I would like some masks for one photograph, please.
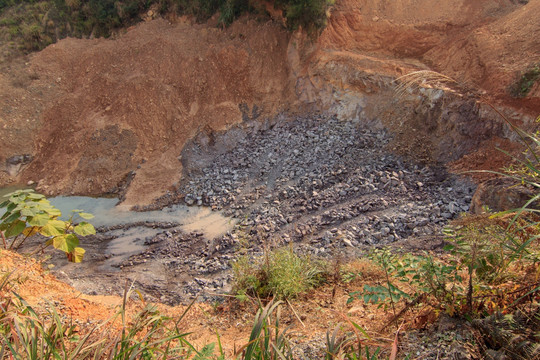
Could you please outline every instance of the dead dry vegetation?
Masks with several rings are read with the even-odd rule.
[[[484,215],[457,221],[448,232],[448,243],[453,248],[436,252],[410,251],[406,243],[372,251],[363,258],[345,264],[340,258],[318,264],[294,253],[292,248],[269,251],[258,265],[239,262],[235,270],[236,286],[232,293],[222,295],[222,300],[213,304],[197,303],[173,307],[148,304],[127,282],[124,296],[91,296],[82,294],[52,277],[39,261],[2,250],[1,322],[3,351],[18,358],[47,359],[53,354],[68,358],[124,358],[131,355],[142,358],[249,359],[253,358],[322,359],[468,358],[485,358],[503,356],[513,359],[536,359],[540,354],[537,336],[539,330],[538,241],[525,245],[535,231],[529,230],[520,238],[506,228],[511,220],[507,217],[495,221]],[[318,279],[300,288],[305,276]],[[523,251],[511,246],[523,247]]]

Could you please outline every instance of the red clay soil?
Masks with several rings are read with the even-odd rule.
[[[478,183],[498,176],[490,172],[482,172],[485,171],[499,171],[508,166],[512,161],[508,154],[518,155],[523,149],[520,145],[505,139],[495,137],[483,143],[481,147],[457,160],[448,164],[449,169],[455,173],[466,174]]]
[[[416,59],[427,66],[477,90],[483,90],[489,95],[537,114],[540,114],[540,86],[534,87],[525,100],[511,100],[508,88],[515,83],[521,74],[540,61],[540,23],[533,18],[540,12],[540,0],[532,0],[525,4],[513,0],[438,1],[435,7],[430,0],[401,0],[389,2],[381,0],[343,0],[337,2],[327,27],[319,41],[323,48],[371,55],[380,58],[394,58],[404,60]]]
[[[261,116],[287,110],[295,101],[294,93],[289,85],[289,74],[285,51],[288,39],[287,31],[272,23],[260,24],[252,20],[241,21],[225,31],[207,25],[193,25],[183,20],[175,24],[160,19],[137,25],[115,40],[99,39],[91,40],[65,39],[34,55],[24,71],[35,75],[28,88],[51,89],[56,94],[43,108],[39,117],[39,126],[29,129],[27,141],[35,140],[35,159],[23,175],[25,181],[32,180],[39,184],[39,189],[51,194],[59,192],[96,195],[113,190],[131,170],[137,172],[127,195],[127,203],[148,203],[180,179],[181,167],[178,157],[185,142],[201,128],[222,129],[243,119],[239,104],[246,104],[250,116],[257,114]]]
[[[281,318],[282,330],[291,325],[289,333],[292,339],[305,343],[317,338],[319,345],[324,344],[324,337],[329,329],[333,330],[340,323],[348,329],[347,321],[355,321],[374,338],[368,343],[381,347],[384,353],[389,353],[395,329],[390,327],[380,331],[392,317],[390,312],[379,309],[377,305],[366,305],[359,301],[346,305],[349,292],[361,289],[365,282],[374,284],[382,279],[384,274],[378,269],[362,261],[349,265],[348,270],[362,273],[362,280],[336,286],[330,284],[297,299],[283,303]],[[38,261],[3,249],[0,253],[0,277],[11,271],[9,290],[13,290],[38,311],[48,308],[50,303],[68,320],[73,320],[84,332],[109,319],[118,311],[123,299],[117,296],[86,295],[79,292],[49,274]],[[188,340],[198,348],[217,341],[216,332],[219,333],[224,350],[229,357],[248,341],[257,307],[254,302],[226,301],[219,305],[196,303],[187,313],[179,325],[183,331],[190,333]],[[419,312],[410,312],[401,319],[407,323],[404,329],[420,328],[426,325],[426,315],[432,321],[437,317],[424,309]],[[157,304],[161,313],[177,320],[185,311],[188,306],[181,305],[174,307]],[[128,302],[127,313],[128,317],[132,316],[142,309],[143,304],[138,297],[134,297]],[[118,329],[121,327],[121,323],[117,320],[108,326]],[[5,287],[0,294],[2,296],[13,296]]]
[[[201,129],[223,129],[246,118],[273,116],[279,112],[299,110],[303,101],[314,102],[318,95],[309,93],[299,77],[308,74],[315,87],[321,88],[326,85],[316,83],[317,72],[325,72],[330,83],[339,84],[352,79],[365,94],[378,90],[340,69],[358,69],[382,79],[393,78],[417,69],[432,69],[450,76],[483,93],[493,104],[509,106],[517,112],[535,116],[540,113],[540,86],[536,84],[525,99],[512,99],[508,90],[531,65],[540,63],[540,24],[535,17],[540,11],[540,0],[532,0],[525,4],[512,0],[438,1],[434,7],[430,0],[339,0],[331,10],[328,25],[316,42],[297,41],[303,37],[287,33],[277,15],[273,14],[278,21],[243,18],[225,30],[216,28],[214,24],[196,25],[185,19],[156,19],[139,24],[113,39],[65,39],[29,57],[4,66],[8,71],[0,75],[0,164],[13,155],[33,154],[35,160],[17,178],[0,171],[0,185],[13,181],[36,181],[39,190],[48,194],[99,194],[118,191],[129,179],[129,173],[134,176],[126,195],[126,204],[147,204],[164,193],[181,179],[181,164],[178,157],[185,142]]]

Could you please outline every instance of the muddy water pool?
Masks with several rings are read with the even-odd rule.
[[[184,205],[173,205],[160,210],[140,212],[130,211],[128,206],[118,205],[118,200],[114,198],[96,198],[77,196],[61,196],[50,199],[51,203],[60,210],[64,216],[69,216],[72,209],[83,209],[96,217],[89,221],[95,226],[104,229],[101,233],[112,238],[103,251],[109,258],[101,267],[108,270],[121,263],[130,256],[144,251],[147,247],[148,242],[158,234],[167,231],[199,232],[203,234],[206,239],[212,239],[225,233],[233,228],[235,221],[224,216],[220,213],[204,207],[188,207]],[[157,225],[149,226],[128,226],[118,229],[114,228],[120,225],[139,224],[142,223],[152,223]],[[106,230],[112,226],[114,229]]]
[[[78,196],[59,196],[49,199],[51,204],[58,208],[62,213],[64,217],[68,217],[72,209],[82,209],[86,212],[90,212],[95,216],[90,222],[97,227],[108,227],[122,224],[126,224],[142,222],[167,222],[174,223],[186,228],[186,231],[199,231],[203,232],[205,236],[211,238],[223,234],[234,225],[231,220],[223,216],[218,212],[211,211],[211,209],[203,207],[190,207],[182,205],[175,205],[164,208],[160,210],[139,212],[129,210],[129,207],[119,204],[117,198],[97,198]]]
[[[62,218],[68,219],[73,209],[81,209],[94,215],[93,219],[89,220],[96,228],[100,229],[100,234],[106,236],[111,239],[100,251],[107,256],[108,260],[103,263],[101,268],[109,270],[122,262],[130,256],[144,251],[147,247],[147,242],[163,231],[199,232],[207,239],[212,239],[225,233],[234,227],[235,221],[224,216],[220,213],[204,207],[190,207],[183,205],[173,205],[160,210],[140,212],[130,211],[129,207],[120,204],[117,198],[97,198],[81,196],[59,196],[50,198],[50,202],[62,212]],[[0,197],[18,189],[18,187],[0,188]],[[153,226],[147,226],[150,222]]]

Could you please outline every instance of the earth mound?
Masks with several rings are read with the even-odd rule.
[[[181,165],[178,157],[186,140],[202,129],[219,130],[245,118],[253,118],[288,109],[295,100],[293,89],[288,85],[290,76],[285,51],[288,39],[286,31],[271,23],[261,25],[249,20],[236,24],[225,31],[205,25],[194,25],[181,21],[174,25],[162,19],[141,24],[115,40],[99,39],[89,40],[65,39],[33,56],[25,71],[35,75],[28,88],[42,91],[51,88],[55,96],[42,106],[38,122],[29,135],[35,143],[34,160],[23,174],[23,179],[38,182],[38,189],[50,194],[58,193],[99,195],[105,193],[118,193],[119,184],[132,181],[126,196],[126,203],[149,202],[179,180]]]

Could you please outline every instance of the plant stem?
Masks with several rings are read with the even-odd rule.
[[[475,264],[477,253],[477,244],[475,241],[474,245],[471,250],[472,250],[472,257],[471,262],[469,265],[469,279],[468,283],[467,300],[467,304],[469,312],[473,312],[473,276]]]
[[[394,317],[396,316],[396,313],[394,301],[392,296],[391,283],[389,278],[389,274],[387,266],[386,257],[384,253],[383,255],[383,266],[385,273],[387,284],[389,294]]]
[[[14,244],[15,244],[20,235],[20,234],[16,236],[9,247],[9,250],[12,250],[14,248]],[[16,247],[15,249],[17,249]]]
[[[5,249],[7,249],[7,245],[5,237],[3,231],[0,231],[0,236],[1,236],[4,248]]]
[[[17,250],[21,247],[28,238],[33,231],[35,227],[34,225],[25,237],[15,248]]]

